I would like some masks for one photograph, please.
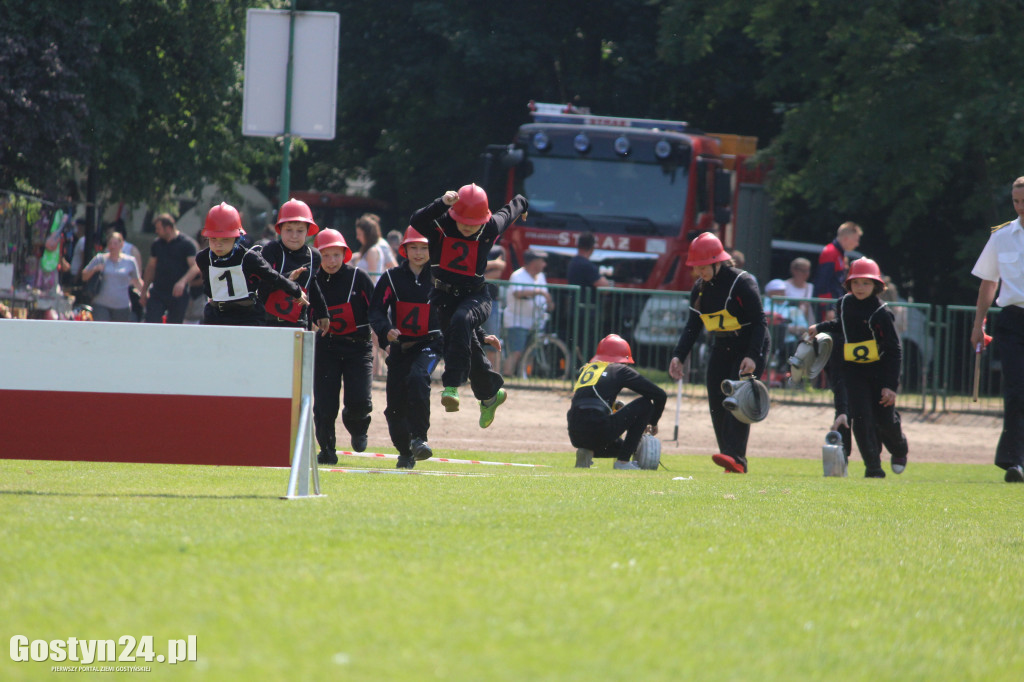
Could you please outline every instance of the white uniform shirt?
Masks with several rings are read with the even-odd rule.
[[[519,298],[515,294],[546,286],[547,282],[543,271],[534,277],[524,268],[519,268],[511,274],[509,281],[512,286],[507,287],[506,300],[506,307],[504,313],[504,324],[508,328],[538,329],[542,327],[546,310],[546,298],[541,295]]]
[[[992,233],[971,273],[982,280],[1002,282],[996,304],[1000,307],[1011,305],[1024,307],[1024,230],[1019,217],[1013,221]]]

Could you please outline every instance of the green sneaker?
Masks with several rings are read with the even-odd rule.
[[[453,387],[445,387],[442,393],[441,402],[447,412],[455,412],[459,410],[459,405],[460,401],[457,387],[451,386]]]
[[[479,422],[480,428],[487,428],[492,424],[495,416],[496,409],[505,402],[507,396],[505,390],[500,388],[492,400],[492,404],[488,406],[481,400],[480,407],[481,413]]]

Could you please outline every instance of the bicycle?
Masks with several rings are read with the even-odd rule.
[[[541,332],[535,334],[524,350],[517,369],[517,375],[524,379],[548,379],[571,380],[573,371],[579,366],[573,360],[573,356],[568,347],[556,334]]]

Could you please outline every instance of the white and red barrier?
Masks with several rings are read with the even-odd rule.
[[[311,393],[313,333],[283,328],[268,328],[19,320],[0,320],[0,458],[21,459],[269,466],[289,466],[295,441],[302,395]]]

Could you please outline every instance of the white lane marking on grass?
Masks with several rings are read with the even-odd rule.
[[[487,473],[465,472],[456,472],[397,469],[371,469],[337,468],[330,468],[320,467],[319,472],[353,473],[374,474],[420,475],[435,476],[476,477],[488,477],[494,475]]]
[[[514,463],[459,459],[438,457],[432,457],[424,461],[466,464],[474,464],[538,468],[551,468],[551,465],[543,465],[524,463]],[[395,459],[399,458],[397,454],[377,453],[361,453],[346,451],[339,451],[335,454],[357,457]]]

